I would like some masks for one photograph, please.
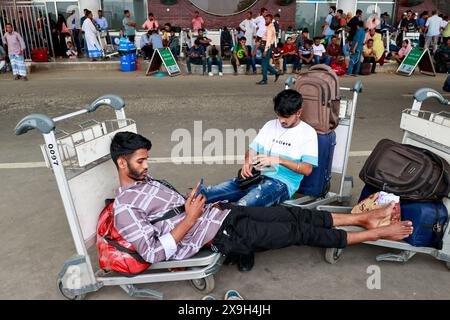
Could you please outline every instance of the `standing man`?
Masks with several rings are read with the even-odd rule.
[[[155,18],[152,12],[148,14],[148,19],[146,20],[142,26],[143,29],[148,30],[153,30],[158,29],[159,25],[158,21]]]
[[[326,45],[329,45],[331,42],[331,38],[335,33],[335,29],[334,31],[331,27],[332,25],[332,21],[336,13],[336,7],[334,6],[330,6],[329,10],[329,14],[327,15],[324,27],[324,31],[323,33],[326,38]]]
[[[197,32],[199,29],[203,29],[204,27],[204,21],[202,17],[201,18],[198,11],[195,11],[194,16],[194,17],[191,22],[192,22],[192,30],[193,32]]]
[[[268,11],[267,9],[263,7],[260,11],[260,16],[257,17],[254,21],[254,23],[256,27],[256,36],[262,39],[265,34],[266,30],[266,24],[265,17],[268,13]]]
[[[348,40],[352,39],[352,45],[350,49],[350,58],[349,65],[347,71],[347,76],[352,76],[354,71],[355,76],[359,74],[361,62],[361,57],[364,44],[365,35],[364,28],[364,21],[358,21],[357,31],[354,37]]]
[[[2,39],[3,43],[8,46],[8,53],[14,77],[14,80],[19,80],[21,77],[23,81],[28,81],[24,59],[24,51],[26,48],[25,43],[23,39],[19,33],[13,31],[13,27],[11,23],[6,23],[6,32]]]
[[[349,37],[354,37],[357,31],[359,22],[362,21],[362,17],[363,15],[362,10],[358,9],[355,16],[351,18],[348,24],[349,29]]]
[[[131,17],[130,11],[128,10],[124,10],[124,17],[122,21],[122,25],[124,30],[124,34],[129,40],[129,41],[134,43],[135,39],[135,32],[136,22]]]
[[[107,31],[108,29],[108,23],[106,19],[103,15],[103,11],[102,10],[98,10],[98,18],[95,19],[95,21],[100,28],[101,31]]]
[[[437,45],[441,30],[442,18],[438,16],[437,11],[433,9],[431,17],[427,19],[425,26],[426,26],[425,47],[427,50],[429,47],[431,43],[433,47],[433,53],[435,53],[437,49]]]
[[[269,64],[272,53],[274,46],[276,43],[276,33],[275,28],[272,22],[273,18],[272,14],[265,14],[265,32],[262,38],[261,45],[264,49],[263,48],[262,71],[262,77],[264,78],[256,84],[263,85],[267,84],[267,72],[269,71],[275,75],[275,82],[277,81],[280,75],[280,72],[275,70],[273,66]]]
[[[81,50],[80,31],[81,27],[80,22],[78,15],[75,10],[68,9],[67,14],[67,26],[70,31],[71,35],[72,38],[77,49],[78,56],[79,55],[80,55],[82,51]]]
[[[246,44],[251,46],[252,48],[254,44],[254,39],[256,32],[256,26],[252,18],[252,13],[253,12],[249,11],[245,14],[245,20],[242,21],[239,26],[244,33],[245,33],[246,43]]]

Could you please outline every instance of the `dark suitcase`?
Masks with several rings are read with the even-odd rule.
[[[362,62],[364,63],[361,63],[360,71],[360,75],[370,75],[371,73],[372,63],[366,62]]]
[[[366,184],[383,191],[393,193],[399,196],[402,200],[419,201],[435,201],[449,195],[450,191],[449,174],[450,176],[450,167],[446,160],[428,150],[410,145],[398,143],[388,139],[384,139],[379,141],[361,169],[359,176]]]
[[[332,172],[332,164],[335,146],[336,144],[336,134],[334,130],[327,134],[317,134],[318,138],[318,167],[314,168],[312,172],[309,176],[305,176],[301,182],[298,192],[302,194],[317,197],[322,197],[329,191],[330,187]]]
[[[425,247],[433,247],[438,249],[442,249],[442,239],[444,231],[444,228],[448,218],[448,213],[446,208],[442,202],[401,202],[401,219],[412,221],[414,229],[413,233],[407,238],[403,240],[414,246]]]

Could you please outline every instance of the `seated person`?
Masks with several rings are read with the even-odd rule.
[[[164,48],[161,34],[159,34],[158,30],[155,29],[151,31],[151,35],[149,39],[153,50],[159,49],[163,49]]]
[[[256,74],[256,64],[262,65],[263,54],[263,50],[264,50],[261,46],[261,40],[260,38],[256,38],[255,41],[255,46],[253,47],[252,54],[252,65],[253,73]]]
[[[198,39],[197,38],[194,42],[194,46],[191,47],[188,53],[187,59],[186,59],[188,74],[192,74],[191,65],[191,64],[202,65],[203,67],[203,75],[205,74],[206,70],[206,65],[205,52]]]
[[[412,49],[411,45],[408,39],[406,39],[402,41],[402,46],[398,52],[391,52],[392,57],[393,57],[400,65],[403,60],[408,54]]]
[[[276,47],[273,49],[271,59],[271,63],[277,71],[281,72],[283,65],[283,56],[282,58],[283,52],[283,45],[282,43],[278,43]]]
[[[447,38],[447,40],[444,44],[443,42],[436,51],[434,57],[436,64],[436,71],[442,73],[447,73],[449,68],[448,65],[450,62],[450,38]]]
[[[224,26],[222,31],[221,34],[220,43],[221,51],[223,55],[223,56],[220,57],[229,56],[230,56],[230,51],[233,46],[233,42],[231,33],[230,32],[226,26]]]
[[[162,30],[162,42],[164,47],[168,47],[169,40],[171,29],[172,28],[170,23],[166,23],[165,22],[164,27]]]
[[[0,73],[5,73],[7,68],[6,59],[6,53],[3,47],[0,44]]]
[[[207,47],[210,45],[211,41],[211,39],[207,38],[204,34],[205,30],[203,29],[199,29],[198,32],[197,40],[199,40],[201,45],[205,51],[206,52]]]
[[[326,50],[326,54],[331,57],[331,63],[339,64],[343,63],[344,58],[343,57],[341,46],[339,45],[337,40],[338,40],[336,36],[332,36],[330,45],[328,46]]]
[[[363,48],[363,62],[366,63],[371,63],[372,67],[371,68],[371,73],[375,73],[376,65],[376,59],[374,50],[373,45],[373,39],[369,39]]]
[[[314,55],[314,64],[319,64],[324,63],[328,65],[330,64],[331,58],[331,57],[326,55],[326,51],[324,46],[321,42],[321,38],[319,37],[315,37],[314,39],[314,43],[312,47]]]
[[[311,173],[314,166],[318,165],[318,156],[317,135],[315,130],[305,122],[301,121],[302,107],[302,95],[294,90],[283,90],[274,99],[274,111],[277,118],[266,123],[251,143],[245,157],[245,161],[241,171],[242,178],[248,178],[252,176],[252,169],[255,163],[257,167],[261,172],[262,180],[243,189],[239,187],[237,177],[217,185],[206,187],[205,192],[208,201],[228,200],[242,206],[271,206],[285,201],[291,198],[298,189],[303,176]]]
[[[301,69],[302,64],[313,64],[314,53],[312,48],[313,42],[312,40],[306,40],[305,43],[304,47],[300,47],[299,50],[299,69]]]
[[[168,47],[171,51],[174,57],[177,58],[179,57],[180,53],[180,40],[178,36],[176,36],[174,29],[171,29],[170,31],[170,35],[168,43]]]
[[[76,48],[73,45],[71,41],[68,41],[67,44],[67,49],[66,54],[69,58],[70,59],[77,59],[78,55]]]
[[[282,56],[283,60],[283,72],[285,73],[287,69],[287,64],[293,64],[293,66],[292,73],[296,73],[298,69],[299,60],[298,53],[298,48],[295,46],[294,41],[292,37],[288,37],[283,47],[283,52]]]
[[[150,39],[152,32],[152,30],[149,30],[141,36],[141,42],[140,40],[141,50],[144,54],[144,60],[148,60],[152,57],[153,51],[152,44]]]
[[[114,217],[115,227],[121,236],[133,246],[141,257],[150,264],[167,260],[181,260],[193,257],[203,246],[210,246],[211,250],[225,255],[246,254],[297,245],[303,245],[334,248],[341,248],[366,241],[375,241],[381,239],[400,240],[411,234],[413,229],[410,221],[403,221],[380,227],[379,222],[392,215],[393,204],[380,209],[360,214],[341,214],[283,206],[267,208],[238,207],[231,204],[221,203],[205,205],[206,199],[204,195],[195,196],[199,183],[186,199],[175,191],[154,180],[148,173],[148,152],[151,148],[151,142],[143,136],[130,132],[119,132],[114,137],[110,147],[112,159],[118,171],[120,186],[117,190],[114,205]],[[335,226],[359,225],[367,229],[362,231],[346,231],[335,228]],[[180,206],[184,207],[183,213],[170,218],[164,216],[167,212]],[[162,218],[159,222],[150,222]]]
[[[367,40],[372,39],[373,41],[373,49],[375,56],[375,58],[376,62],[380,64],[381,67],[384,63],[385,55],[385,48],[383,40],[381,34],[376,32],[373,28],[367,32],[368,35]],[[364,43],[367,44],[367,41]]]
[[[298,48],[304,47],[307,40],[311,40],[309,38],[309,32],[307,28],[306,28],[302,30],[301,34],[299,34],[297,33],[294,37],[294,45]]]
[[[232,52],[231,61],[234,70],[234,74],[237,75],[238,73],[237,67],[242,64],[246,64],[246,74],[249,74],[250,68],[252,61],[252,55],[251,46],[245,44],[247,40],[245,36],[244,36],[240,38],[239,39],[238,44],[234,47]]]
[[[209,76],[213,76],[212,69],[212,65],[214,64],[218,66],[218,72],[219,76],[223,76],[221,52],[219,47],[218,49],[216,45],[210,45],[209,47],[208,45],[206,52],[207,62],[208,74]]]

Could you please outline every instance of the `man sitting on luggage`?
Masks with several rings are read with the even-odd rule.
[[[303,176],[311,173],[314,166],[318,166],[318,143],[316,131],[300,119],[302,112],[302,97],[300,93],[292,89],[280,92],[274,99],[274,110],[278,118],[268,121],[259,132],[255,139],[251,142],[245,157],[245,161],[241,171],[241,177],[236,177],[217,185],[207,187],[205,193],[209,203],[221,200],[227,200],[241,206],[271,206],[282,202],[291,198],[298,189]],[[243,189],[239,185],[239,178],[249,178],[253,175],[251,170],[254,166],[260,170],[261,180]]]
[[[139,255],[147,262],[154,263],[166,260],[182,260],[193,256],[204,246],[209,246],[212,250],[225,254],[245,254],[296,245],[304,245],[334,248],[343,248],[348,245],[381,239],[400,240],[412,233],[412,223],[408,221],[393,223],[387,226],[379,226],[381,221],[392,215],[393,204],[384,208],[361,214],[338,214],[314,210],[306,210],[294,207],[241,207],[226,203],[206,204],[206,197],[201,193],[196,197],[199,182],[186,200],[182,195],[160,183],[148,175],[148,152],[151,148],[151,142],[143,136],[129,132],[119,132],[113,138],[110,149],[111,157],[117,168],[120,183],[114,204],[114,220],[115,228],[124,239],[133,245]],[[359,232],[347,232],[333,227],[358,225],[367,229]],[[170,215],[176,208],[181,212],[176,215]]]

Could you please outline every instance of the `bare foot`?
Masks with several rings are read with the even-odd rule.
[[[412,223],[411,221],[401,221],[387,226],[378,228],[373,230],[377,232],[378,239],[397,240],[401,240],[407,237],[413,232],[413,228]]]
[[[394,209],[395,203],[392,202],[388,205],[382,208],[369,211],[361,213],[362,223],[361,221],[362,226],[368,229],[372,229],[377,228],[381,226],[389,225],[390,223],[392,213]]]

